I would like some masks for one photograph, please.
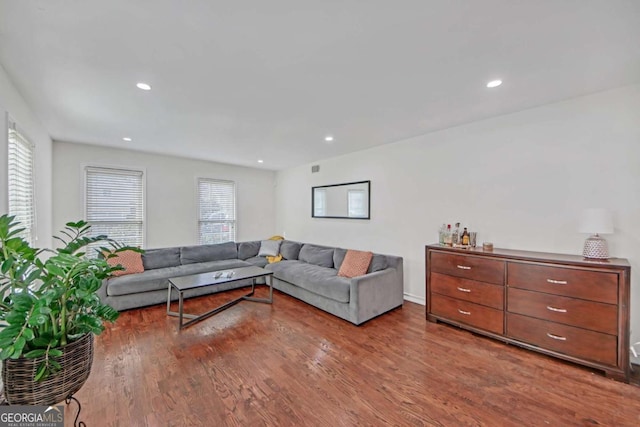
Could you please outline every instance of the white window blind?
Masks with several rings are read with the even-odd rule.
[[[348,190],[348,213],[349,217],[367,217],[366,206],[366,192],[363,190]]]
[[[92,167],[86,167],[85,171],[86,189],[85,201],[86,219],[92,226],[92,235],[105,235],[125,245],[143,247],[144,243],[144,212],[143,171],[110,168]]]
[[[206,244],[221,243],[231,241],[235,241],[236,235],[236,216],[235,183],[231,181],[227,181],[199,178],[197,183],[198,189],[198,195],[199,213],[198,222],[199,244]]]
[[[313,193],[313,204],[314,216],[326,216],[326,190],[322,189],[316,188]]]
[[[14,215],[24,229],[19,235],[31,244],[34,244],[36,219],[35,214],[34,168],[34,153],[33,146],[21,133],[16,130],[15,124],[11,123],[9,127],[8,136],[8,210],[10,215]]]

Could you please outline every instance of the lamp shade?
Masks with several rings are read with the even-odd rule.
[[[579,227],[579,232],[591,234],[610,234],[614,232],[613,224],[613,220],[611,212],[605,209],[597,208],[590,208],[584,210],[581,215]]]

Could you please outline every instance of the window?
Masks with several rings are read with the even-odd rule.
[[[236,213],[235,190],[235,183],[231,181],[226,181],[198,178],[198,199],[199,209],[198,226],[199,244],[205,244],[222,243],[236,240]]]
[[[313,208],[314,212],[313,216],[319,217],[326,216],[326,189],[316,189],[313,193],[314,200],[313,201]]]
[[[85,171],[86,193],[85,198],[86,220],[92,225],[92,235],[105,235],[125,245],[144,247],[144,214],[143,171],[111,168],[93,167],[86,167]]]
[[[35,210],[34,171],[34,150],[33,146],[16,128],[15,123],[10,123],[8,134],[8,210],[10,215],[14,215],[18,221],[20,221],[24,229],[19,235],[31,244],[35,244],[35,227],[36,223]]]
[[[367,217],[366,202],[366,192],[363,190],[348,190],[348,213],[349,217]]]

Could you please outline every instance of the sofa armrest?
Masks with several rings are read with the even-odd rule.
[[[108,279],[103,279],[100,287],[96,292],[102,303],[105,304],[107,303],[107,287]]]
[[[404,291],[402,266],[400,263],[399,268],[389,268],[357,277],[351,279],[350,292],[350,296],[351,314],[357,325],[399,306],[403,305],[403,295]]]

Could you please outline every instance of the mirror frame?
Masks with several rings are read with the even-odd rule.
[[[371,220],[371,183],[371,180],[361,181],[328,185],[316,186],[311,187],[311,214],[312,218],[325,218],[344,219],[367,220]],[[356,184],[366,184],[367,188],[367,202],[366,200],[367,215],[359,217],[341,216],[321,216],[315,215],[315,190],[324,188],[339,187],[351,185],[355,185]]]

